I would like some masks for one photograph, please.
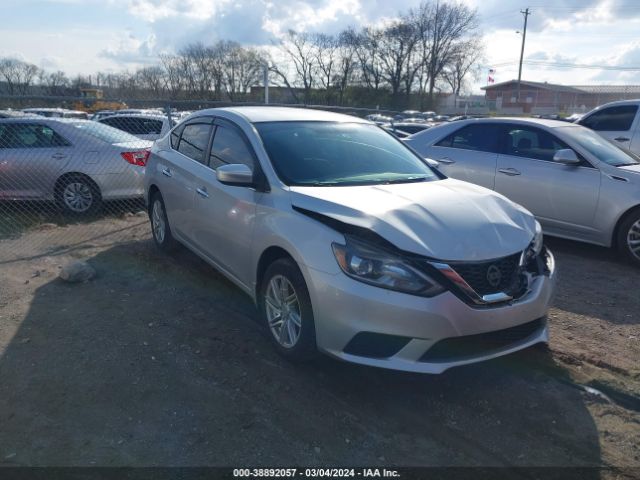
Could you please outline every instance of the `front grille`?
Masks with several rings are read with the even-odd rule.
[[[526,339],[541,330],[545,325],[546,319],[543,317],[527,323],[501,330],[479,334],[449,338],[436,342],[419,360],[423,362],[433,362],[453,360],[460,360],[479,356],[503,349]]]
[[[519,263],[521,254],[519,253],[513,255],[494,260],[484,262],[449,264],[465,281],[470,286],[481,296],[494,293],[501,292],[509,293],[517,289],[520,283],[520,278]],[[499,280],[492,285],[490,281],[491,278],[495,279],[499,276]],[[495,273],[499,271],[499,275]]]

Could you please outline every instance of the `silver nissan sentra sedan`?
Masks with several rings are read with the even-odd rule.
[[[179,241],[215,267],[253,298],[276,349],[290,359],[305,360],[319,351],[350,362],[414,372],[439,373],[447,369],[504,355],[549,339],[545,317],[555,288],[554,258],[543,245],[540,226],[528,211],[488,189],[445,177],[393,136],[367,121],[344,115],[305,109],[270,107],[236,107],[204,110],[194,113],[154,144],[145,173],[145,189],[154,241],[162,250],[171,250]]]

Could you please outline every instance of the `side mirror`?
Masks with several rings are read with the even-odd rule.
[[[572,149],[562,149],[555,152],[553,159],[553,161],[567,165],[576,165],[580,163],[580,160]]]
[[[435,168],[439,168],[439,162],[433,159],[429,158],[425,158],[425,160],[430,167]]]
[[[221,166],[216,169],[216,178],[223,184],[234,186],[254,186],[254,178],[252,170],[247,165],[241,164],[229,164]]]

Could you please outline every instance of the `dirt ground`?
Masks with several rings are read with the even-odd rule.
[[[640,269],[624,264],[606,249],[549,238],[560,272],[559,290],[550,316],[551,350],[531,349],[494,361],[451,370],[440,376],[419,375],[354,366],[325,358],[304,366],[294,366],[274,354],[249,298],[209,266],[184,249],[169,257],[154,249],[145,216],[129,215],[82,225],[41,225],[16,238],[0,240],[0,465],[80,466],[225,466],[362,465],[614,467],[606,475],[630,477],[640,473]],[[67,284],[57,278],[60,267],[73,258],[85,259],[97,270],[97,277],[86,284]],[[582,478],[599,478],[602,473],[593,468]]]

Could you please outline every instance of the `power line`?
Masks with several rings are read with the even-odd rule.
[[[640,71],[640,66],[625,66],[603,65],[597,65],[577,64],[565,62],[553,62],[541,60],[522,60],[524,65],[540,66],[555,67],[563,69],[592,69],[597,70],[620,71]],[[519,61],[507,61],[505,62],[495,63],[487,65],[493,67],[501,67],[515,65],[519,65]]]

